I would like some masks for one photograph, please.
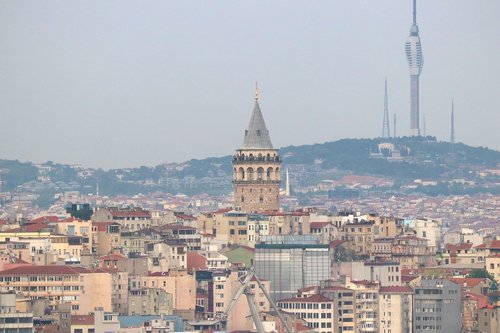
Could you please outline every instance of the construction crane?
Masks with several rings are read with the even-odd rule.
[[[239,281],[241,285],[232,298],[229,304],[227,309],[223,315],[225,320],[228,318],[236,303],[243,293],[246,297],[247,301],[251,314],[254,323],[256,327],[257,333],[265,333],[265,331],[256,306],[254,300],[255,295],[250,287],[250,283],[253,277],[257,283],[260,289],[270,303],[271,307],[275,310],[287,333],[294,333],[288,325],[285,320],[280,311],[271,298],[267,291],[264,287],[260,280],[255,274],[253,267],[247,271],[239,277]]]

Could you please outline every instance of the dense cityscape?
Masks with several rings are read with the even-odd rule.
[[[145,167],[106,170],[51,162],[37,163],[0,159],[0,333],[165,333],[169,332],[300,333],[500,333],[500,152],[482,147],[475,148],[456,141],[454,103],[451,108],[449,141],[441,142],[426,133],[425,120],[420,118],[419,82],[424,62],[417,18],[416,0],[412,0],[412,21],[404,49],[410,74],[410,137],[396,135],[396,115],[389,115],[387,78],[385,82],[382,135],[374,139],[344,139],[334,142],[276,149],[260,107],[261,95],[257,85],[247,128],[239,123],[244,140],[230,156]]]
[[[500,263],[499,196],[486,193],[458,196],[433,196],[383,193],[341,198],[309,189],[291,189],[289,169],[282,171],[282,158],[273,146],[259,104],[259,96],[256,90],[255,104],[241,148],[237,149],[232,162],[232,195],[220,196],[152,193],[139,195],[101,196],[97,185],[95,194],[81,194],[77,191],[62,192],[48,208],[39,207],[26,195],[18,195],[17,200],[4,199],[1,224],[0,280],[2,313],[1,320],[7,332],[189,332],[383,332],[498,332]],[[341,178],[341,183],[370,184],[381,180],[373,177],[350,176]],[[308,206],[303,206],[294,192],[307,194]],[[40,182],[51,181],[44,173],[47,167],[41,169]]]

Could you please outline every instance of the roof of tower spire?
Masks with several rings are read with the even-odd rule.
[[[273,149],[273,148],[269,134],[263,118],[257,98],[256,98],[254,107],[247,130],[245,131],[245,135],[243,144],[242,149]]]

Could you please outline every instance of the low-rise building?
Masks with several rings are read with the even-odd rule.
[[[0,293],[0,332],[11,333],[22,333],[33,332],[33,313],[29,312],[25,312],[17,311],[16,306],[16,294],[13,292],[9,292],[7,293]]]

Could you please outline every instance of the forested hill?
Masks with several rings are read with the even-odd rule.
[[[345,139],[319,144],[283,147],[280,151],[285,167],[289,166],[296,170],[306,170],[310,173],[316,172],[323,177],[332,169],[342,174],[366,175],[394,179],[400,181],[418,179],[436,179],[440,181],[448,179],[471,179],[475,181],[498,183],[498,176],[488,174],[489,170],[500,168],[500,152],[482,147],[473,147],[460,143],[437,142],[433,137],[405,137],[394,139]],[[173,193],[180,192],[194,194],[215,191],[231,191],[232,155],[202,159],[194,159],[181,163],[171,163],[150,167],[143,166],[135,168],[104,170],[72,166],[49,162],[40,165],[10,160],[0,160],[0,192],[61,192],[75,190],[85,193],[93,193],[98,182],[101,193],[107,195],[143,193],[161,191]]]

